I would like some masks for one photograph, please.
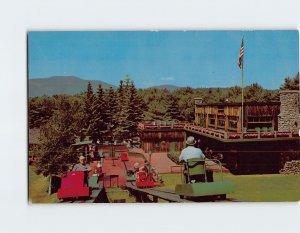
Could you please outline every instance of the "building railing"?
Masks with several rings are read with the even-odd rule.
[[[289,138],[298,137],[300,136],[298,133],[292,132],[279,132],[275,131],[271,132],[252,132],[240,133],[226,132],[222,130],[210,129],[205,128],[198,126],[190,124],[185,124],[185,129],[201,133],[210,135],[218,138],[227,139],[252,139],[273,138]]]
[[[184,128],[186,124],[184,123],[177,123],[165,124],[167,123],[157,124],[146,123],[144,124],[139,124],[139,128],[142,129],[184,129]]]
[[[152,124],[146,123],[144,124],[140,124],[139,127],[142,130],[152,130],[175,129],[184,129],[194,131],[200,133],[209,135],[217,138],[226,139],[238,140],[241,139],[253,139],[276,138],[293,138],[298,137],[300,136],[298,133],[292,132],[280,132],[276,131],[268,132],[249,132],[243,133],[227,132],[223,130],[217,129],[206,128],[195,125],[194,124],[186,123],[159,124]]]

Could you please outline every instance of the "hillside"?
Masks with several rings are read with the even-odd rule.
[[[153,87],[145,88],[146,89],[166,89],[170,91],[173,91],[180,88],[183,88],[178,86],[165,84],[166,85],[151,86]]]
[[[63,94],[72,95],[85,91],[88,83],[90,81],[94,89],[95,91],[100,83],[102,87],[107,88],[111,87],[116,88],[116,87],[110,84],[106,83],[102,81],[92,80],[84,80],[79,78],[75,76],[52,76],[54,77],[44,78],[29,79],[29,97],[48,95],[49,96]]]

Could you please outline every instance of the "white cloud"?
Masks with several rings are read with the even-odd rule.
[[[174,77],[161,77],[160,80],[168,81],[173,80],[174,80]]]

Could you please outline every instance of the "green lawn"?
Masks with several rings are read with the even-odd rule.
[[[48,178],[41,175],[37,175],[34,170],[34,168],[33,166],[29,166],[29,201],[33,203],[53,203],[57,201],[56,193],[51,195],[49,195],[47,194],[48,184]]]
[[[228,173],[224,175],[224,180],[232,181],[235,184],[236,190],[234,194],[228,195],[229,198],[233,198],[238,200],[247,201],[267,202],[290,201],[300,201],[300,175],[282,175],[278,174],[266,175],[242,175],[236,176]],[[57,202],[56,193],[51,195],[47,195],[48,182],[48,178],[41,175],[37,175],[34,171],[34,167],[30,166],[29,169],[29,201],[33,203],[53,203]],[[165,186],[163,187],[175,190],[175,185],[181,183],[181,174],[162,174]],[[113,194],[108,192],[108,196],[112,195],[111,198],[113,199],[117,198],[113,195],[124,195],[124,193],[119,192]],[[215,172],[214,179],[217,181],[221,179],[220,174]],[[133,197],[127,198],[126,197],[126,202],[134,202]]]
[[[236,190],[234,194],[228,195],[229,198],[233,198],[239,200],[245,201],[268,202],[293,201],[300,201],[300,175],[283,175],[279,174],[265,175],[242,175],[236,176],[228,173],[224,175],[224,180],[232,181],[235,185]],[[176,184],[181,182],[181,178],[180,174],[162,174],[166,189],[167,188],[174,189]],[[220,174],[216,173],[215,172],[214,177],[216,181],[221,179]]]
[[[134,196],[130,196],[128,191],[127,190],[123,190],[119,188],[107,188],[106,191],[107,197],[110,203],[117,202],[119,201],[117,200],[125,200],[126,203],[135,203],[135,199]]]

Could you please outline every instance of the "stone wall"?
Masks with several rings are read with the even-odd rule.
[[[292,132],[290,131],[296,132],[299,130],[300,126],[300,122],[299,103],[299,91],[295,90],[283,90],[285,91],[280,91],[280,113],[278,116],[278,131],[283,132]]]

